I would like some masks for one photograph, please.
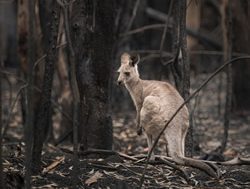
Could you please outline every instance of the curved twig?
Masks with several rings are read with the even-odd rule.
[[[121,34],[120,33],[119,37],[124,37],[134,34],[142,32],[146,30],[155,29],[159,28],[160,29],[164,28],[165,24],[149,24],[151,25],[146,25],[142,27],[132,30],[129,31]]]
[[[127,31],[129,31],[132,25],[137,13],[138,8],[140,4],[140,0],[137,0],[134,6],[133,10],[132,15],[127,26],[126,32]]]
[[[9,110],[7,119],[5,125],[3,127],[3,131],[1,131],[2,133],[3,138],[6,133],[8,129],[9,122],[10,122],[13,111],[15,106],[18,99],[18,98],[23,90],[25,88],[29,85],[26,84],[21,87],[20,88],[18,91],[14,101],[11,106],[10,110]]]

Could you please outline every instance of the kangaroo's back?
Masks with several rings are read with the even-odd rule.
[[[140,113],[141,121],[141,125],[145,130],[148,133],[152,134],[154,139],[159,134],[164,127],[166,123],[172,116],[179,107],[184,101],[175,88],[170,84],[166,82],[146,80],[141,83],[143,83],[143,90],[144,98],[142,108]],[[181,139],[186,133],[187,128],[188,130],[189,122],[188,109],[184,106],[181,110],[168,126],[174,133],[179,134]]]

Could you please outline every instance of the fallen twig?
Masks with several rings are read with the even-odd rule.
[[[60,158],[55,161],[45,168],[43,169],[42,173],[45,174],[49,172],[55,168],[66,159],[65,158],[64,156]]]
[[[236,157],[233,159],[228,161],[222,162],[216,162],[217,164],[222,165],[250,165],[250,158],[245,158],[237,156],[238,157]]]

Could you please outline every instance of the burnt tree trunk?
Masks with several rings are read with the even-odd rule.
[[[233,42],[233,52],[236,52],[250,54],[250,45],[249,47],[250,40],[249,35],[250,31],[250,27],[248,23],[250,18],[250,13],[249,15],[250,7],[250,1],[240,0],[238,1],[232,1],[232,10],[233,18],[232,22],[233,26],[233,30],[232,32],[234,35],[232,40]],[[232,65],[233,71],[233,109],[239,113],[244,113],[244,111],[250,111],[250,86],[248,82],[250,79],[250,60],[244,60]]]
[[[221,21],[223,36],[223,44],[224,58],[224,62],[229,61],[232,57],[232,28],[231,1],[229,0],[223,0],[221,6]],[[223,153],[226,147],[228,138],[228,131],[230,123],[231,112],[232,104],[232,66],[230,65],[229,64],[226,71],[227,75],[226,98],[225,108],[224,117],[224,133],[222,141],[221,149],[221,153]]]
[[[80,111],[81,123],[79,133],[79,137],[81,141],[82,150],[86,150],[87,148],[112,149],[112,122],[111,117],[109,114],[109,86],[111,72],[112,56],[112,49],[114,41],[113,29],[114,27],[114,5],[115,1],[103,0],[98,0],[94,1],[88,0],[84,1],[78,0],[74,2],[73,7],[71,27],[72,41],[74,49],[76,62],[77,81],[79,86],[81,110]]]
[[[34,105],[34,92],[33,87],[34,81],[33,68],[35,60],[35,52],[36,50],[34,37],[35,39],[35,24],[33,19],[29,19],[28,22],[28,45],[28,56],[27,77],[27,84],[25,99],[25,122],[24,135],[26,148],[25,155],[25,185],[27,189],[31,188],[31,166],[32,154],[33,132],[33,125],[34,115],[33,111]],[[30,0],[28,2],[28,6],[29,18],[34,18],[35,16],[35,5],[34,1]]]
[[[174,62],[172,66],[172,71],[175,81],[176,87],[179,92],[184,99],[186,99],[189,97],[190,81],[190,66],[189,62],[187,58],[187,45],[186,24],[186,1],[175,1],[173,7],[173,16],[174,22],[173,29],[172,34],[173,32],[173,46],[172,44],[173,51],[176,57]],[[189,130],[186,138],[185,147],[185,154],[188,156],[192,156],[193,142],[193,137],[192,135],[193,131],[192,124],[190,124]]]
[[[51,8],[50,18],[47,26],[48,28],[48,37],[45,37],[46,42],[45,43],[46,55],[47,53],[45,67],[44,76],[41,95],[41,99],[38,107],[38,111],[35,118],[34,127],[34,134],[32,152],[32,172],[36,173],[40,171],[41,155],[42,149],[46,134],[48,130],[48,126],[49,126],[52,114],[51,107],[51,93],[54,71],[55,66],[55,62],[57,59],[57,48],[56,50],[58,32],[59,16],[59,11],[60,9],[57,3],[56,4],[55,0]]]
[[[0,188],[4,188],[5,184],[4,186],[3,180],[4,181],[3,177],[3,173],[2,158],[2,74],[0,71]],[[4,61],[0,59],[0,69],[2,69],[3,62]]]

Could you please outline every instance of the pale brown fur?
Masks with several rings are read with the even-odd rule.
[[[121,57],[121,65],[118,70],[119,74],[118,80],[118,84],[124,84],[131,96],[135,105],[137,113],[136,120],[138,129],[143,128],[147,138],[149,149],[152,147],[152,143],[164,127],[166,123],[171,117],[183,102],[183,99],[173,86],[166,82],[150,80],[143,80],[139,78],[139,74],[137,70],[137,64],[139,61],[139,57],[130,56],[128,53],[124,53]],[[181,165],[186,165],[198,168],[206,172],[212,176],[216,176],[216,174],[211,167],[201,161],[189,158],[186,158],[184,154],[185,140],[189,125],[189,115],[187,107],[185,105],[167,127],[164,133],[167,145],[168,155],[177,163]],[[152,159],[154,159],[154,154],[152,154]]]

